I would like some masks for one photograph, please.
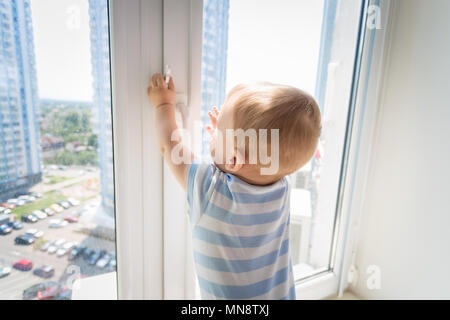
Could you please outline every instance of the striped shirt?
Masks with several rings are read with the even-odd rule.
[[[289,248],[289,203],[290,185],[287,176],[270,186],[257,186],[249,184],[231,174],[225,173],[214,165],[193,163],[188,170],[187,193],[190,223],[192,230],[194,258],[202,299],[295,299],[294,283]]]

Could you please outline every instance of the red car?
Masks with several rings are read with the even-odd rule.
[[[38,299],[41,300],[53,299],[57,297],[61,294],[69,290],[68,289],[68,288],[58,285],[54,285],[56,286],[49,287],[48,289],[41,291],[40,290],[37,294]]]
[[[26,259],[22,259],[14,263],[13,266],[16,269],[23,271],[28,271],[32,269],[33,267],[33,265],[31,261]]]
[[[1,206],[4,207],[11,209],[14,209],[15,207],[15,205],[14,204],[2,203]]]
[[[78,216],[74,215],[69,215],[65,217],[64,220],[69,222],[70,223],[74,223],[78,222]]]

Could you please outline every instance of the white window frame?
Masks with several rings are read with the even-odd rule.
[[[151,75],[162,70],[162,1],[128,0],[110,0],[110,17],[113,111],[115,194],[117,266],[117,286],[119,299],[163,299],[163,262],[162,171],[162,159],[155,138],[153,111],[145,92]]]
[[[189,231],[186,217],[185,196],[163,163],[155,139],[153,112],[146,95],[146,89],[152,73],[161,72],[166,63],[170,65],[176,82],[178,101],[185,116],[185,127],[192,128],[192,119],[189,115],[200,113],[201,67],[201,55],[203,0],[178,1],[174,0],[110,0],[111,57],[112,73],[116,224],[117,244],[117,279],[118,299],[178,299],[193,298],[194,274],[184,266],[193,262],[185,240],[189,238]],[[373,141],[373,130],[377,115],[378,88],[382,74],[386,28],[392,0],[381,0],[380,7],[383,29],[366,30],[358,80],[353,92],[355,113],[353,117],[351,134],[348,138],[349,148],[347,170],[342,191],[341,213],[335,235],[334,268],[296,283],[297,299],[321,299],[343,291],[347,286],[346,274],[352,262],[353,250],[357,237],[357,226]],[[369,0],[371,4],[376,4],[378,0]]]
[[[347,164],[344,170],[344,178],[341,182],[341,190],[342,196],[336,222],[334,246],[332,253],[332,269],[321,273],[315,276],[296,283],[296,291],[297,299],[322,299],[336,295],[340,296],[349,286],[348,276],[350,267],[354,259],[357,241],[359,222],[363,213],[361,209],[364,199],[366,182],[368,177],[372,150],[375,143],[374,131],[378,115],[378,106],[380,91],[385,66],[386,44],[389,36],[387,32],[390,22],[389,15],[392,11],[393,1],[389,0],[368,0],[363,14],[365,30],[361,37],[361,57],[355,71],[352,96],[350,102],[354,111],[353,116],[349,120],[351,128],[347,141],[348,147]],[[377,12],[381,27],[380,29],[368,27],[367,15],[373,17],[375,7],[379,8]],[[367,8],[371,8],[368,13]]]

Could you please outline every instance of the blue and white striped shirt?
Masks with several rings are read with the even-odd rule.
[[[249,184],[231,174],[225,173],[214,165],[193,163],[188,170],[187,194],[190,221],[192,230],[194,257],[202,299],[295,299],[294,283],[289,248],[289,224],[290,212],[289,203],[290,185],[287,176],[270,186],[257,186]]]

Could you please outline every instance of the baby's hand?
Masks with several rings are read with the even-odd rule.
[[[212,135],[214,135],[214,133],[217,127],[217,120],[220,114],[220,112],[217,107],[213,106],[214,115],[212,111],[208,111],[208,114],[211,120],[211,125],[206,125],[205,129]]]
[[[167,104],[174,105],[175,99],[175,89],[172,77],[171,76],[167,86],[162,75],[158,73],[153,75],[151,80],[150,87],[148,87],[147,91],[151,104],[156,108],[162,105]]]

